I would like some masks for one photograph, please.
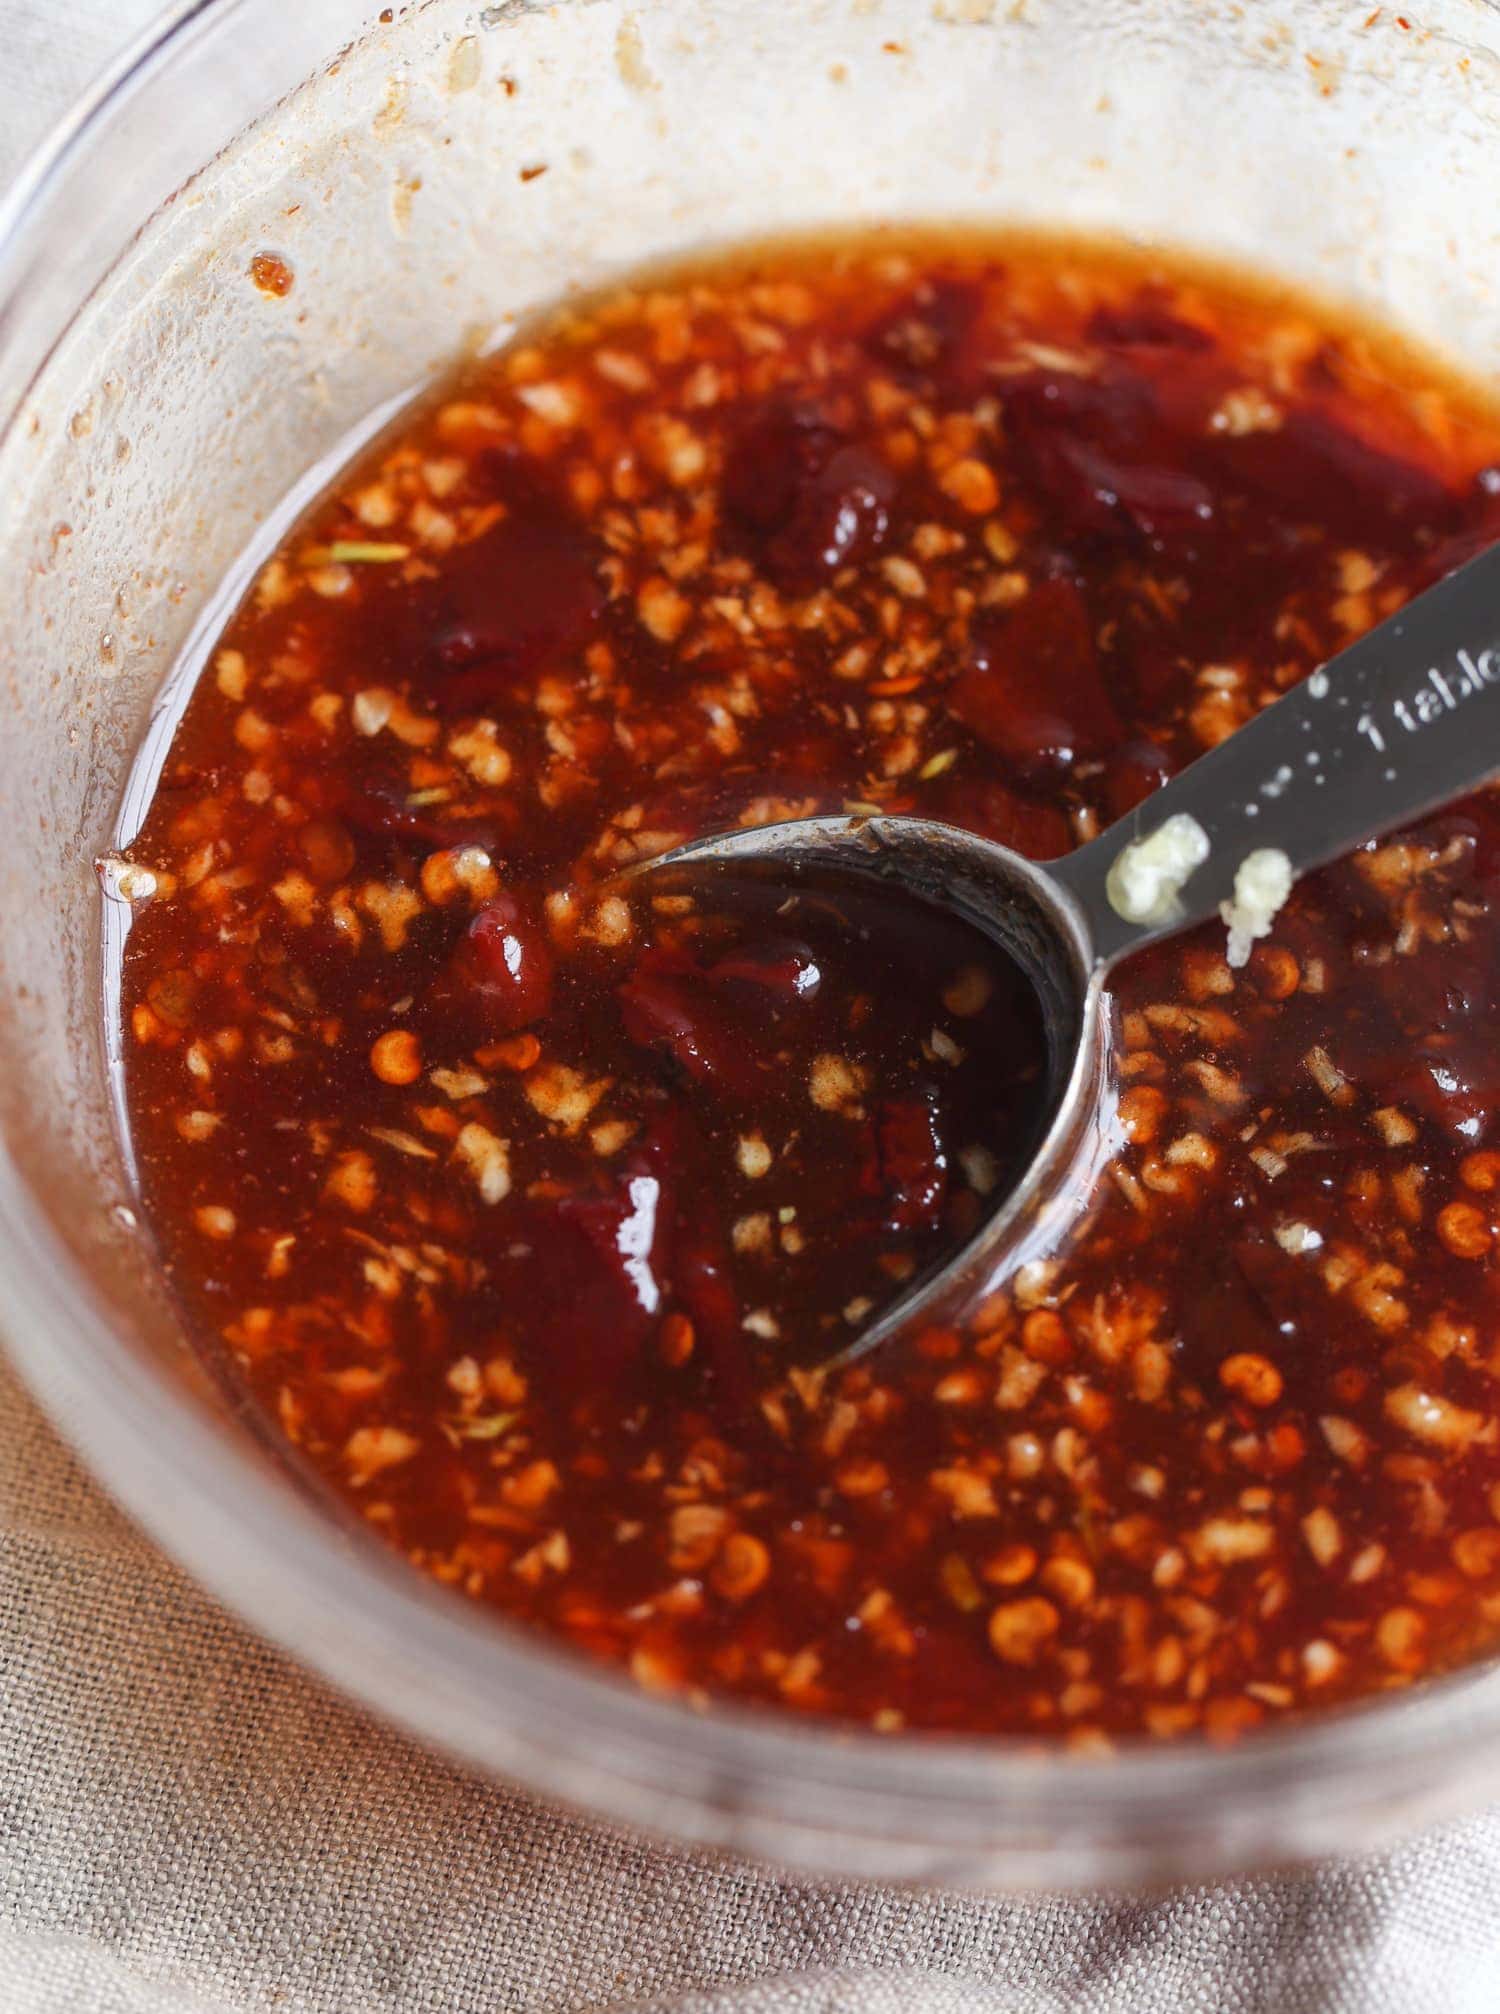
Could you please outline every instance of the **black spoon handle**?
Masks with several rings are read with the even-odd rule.
[[[1236,874],[1250,853],[1269,848],[1287,856],[1293,878],[1500,776],[1500,545],[1471,560],[1320,668],[1091,843],[1048,867],[1086,913],[1100,963],[1107,966],[1152,939],[1205,919],[1233,897]],[[1123,850],[1180,814],[1192,819],[1207,842],[1206,855],[1187,875],[1175,906],[1154,917],[1120,913],[1118,862]]]

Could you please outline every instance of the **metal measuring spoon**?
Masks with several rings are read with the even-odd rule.
[[[1471,560],[1323,666],[1090,843],[1042,865],[969,831],[915,816],[822,816],[704,837],[630,871],[630,878],[741,871],[788,880],[831,871],[887,882],[960,915],[1005,950],[1036,986],[1050,1048],[1044,1130],[1024,1174],[965,1245],[910,1284],[832,1363],[841,1366],[873,1350],[917,1315],[976,1292],[1043,1250],[1109,1140],[1110,1078],[1102,998],[1113,967],[1139,948],[1225,912],[1239,963],[1300,875],[1500,775],[1500,545]]]

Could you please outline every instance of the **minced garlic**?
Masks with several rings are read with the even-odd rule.
[[[1236,872],[1233,899],[1220,905],[1220,913],[1229,931],[1226,959],[1231,968],[1241,968],[1247,963],[1253,943],[1269,934],[1275,918],[1289,896],[1294,878],[1289,857],[1279,849],[1261,848],[1247,855]]]
[[[1211,851],[1208,836],[1196,820],[1183,812],[1167,819],[1155,832],[1126,846],[1113,863],[1105,885],[1112,908],[1126,921],[1143,924],[1166,922],[1175,914],[1182,888]]]

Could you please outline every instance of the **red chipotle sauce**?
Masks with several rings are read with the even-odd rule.
[[[1306,880],[1241,971],[1216,926],[1134,960],[1113,987],[1121,1145],[1066,1238],[966,1311],[842,1372],[815,1369],[1004,1196],[1038,1124],[1047,1035],[1020,977],[962,924],[845,882],[667,888],[619,872],[702,832],[842,808],[930,814],[1049,858],[1092,836],[1331,654],[1500,532],[1500,424],[1428,365],[1295,301],[1073,245],[906,237],[774,248],[653,276],[552,316],[439,390],[345,472],[261,570],[186,706],[130,860],[156,878],[123,953],[125,1088],[142,1198],[192,1334],[326,1487],[417,1566],[470,1598],[693,1702],[723,1695],[897,1730],[1213,1737],[1413,1680],[1494,1648],[1500,1615],[1500,802],[1481,794]]]

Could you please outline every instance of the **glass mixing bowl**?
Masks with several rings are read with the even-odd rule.
[[[181,8],[79,108],[0,215],[0,1056],[0,1259],[7,1343],[50,1412],[124,1506],[236,1613],[355,1696],[473,1765],[625,1822],[843,1874],[1037,1885],[1158,1880],[1351,1847],[1500,1790],[1500,1671],[1478,1669],[1404,1698],[1215,1750],[1159,1746],[1086,1761],[991,1744],[871,1736],[650,1698],[436,1589],[314,1500],[192,1356],[150,1264],[110,1116],[96,860],[112,843],[129,766],[167,673],[221,606],[237,562],[282,498],[368,419],[476,335],[492,336],[530,306],[652,254],[839,219],[995,219],[1111,231],[1239,259],[1373,312],[1500,381],[1500,14],[1491,0],[1421,0],[1411,17],[1324,0],[662,0],[634,9],[613,0],[430,0],[389,18],[364,0],[206,0]],[[249,269],[262,252],[286,263],[291,291],[262,292]]]

